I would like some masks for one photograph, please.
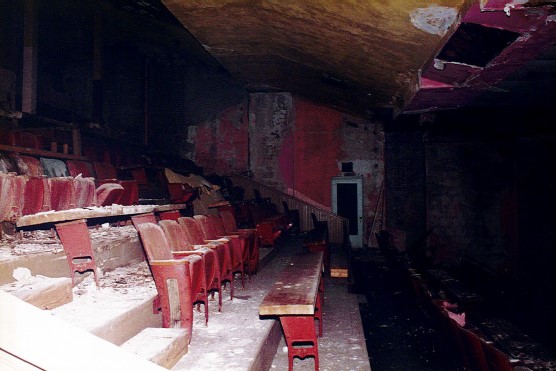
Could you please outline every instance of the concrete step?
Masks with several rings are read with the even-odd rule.
[[[100,288],[97,288],[91,275],[73,288],[74,300],[70,303],[49,311],[56,317],[115,344],[120,345],[148,327],[161,327],[161,314],[153,314],[153,302],[158,294],[146,263],[140,263],[126,268],[122,267],[107,273],[100,277]]]
[[[165,370],[162,367],[123,350],[117,346],[53,316],[47,311],[41,310],[21,300],[10,294],[0,291],[0,327],[4,336],[0,336],[0,370],[58,370],[62,371],[79,370],[83,371],[104,370],[142,370],[146,371]]]
[[[54,278],[37,275],[38,276],[31,276],[30,271],[25,268],[18,268],[13,272],[18,278],[14,282],[0,286],[0,289],[11,294],[28,303],[45,310],[52,309],[68,303],[73,300],[72,282],[70,278],[64,277],[60,277]]]
[[[138,334],[121,345],[121,348],[168,369],[172,368],[182,356],[187,353],[189,339],[185,329],[175,328],[146,328]]]
[[[21,267],[28,268],[32,275],[41,275],[49,277],[70,277],[69,269],[64,250],[59,240],[53,232],[49,231],[38,230],[30,232],[23,232],[13,237],[5,236],[0,242],[0,285],[14,282],[13,271]],[[131,226],[105,228],[101,227],[89,229],[96,263],[98,268],[102,271],[106,271],[146,260],[136,230]],[[75,275],[78,280],[79,275]]]

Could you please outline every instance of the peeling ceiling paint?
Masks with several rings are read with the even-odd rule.
[[[418,8],[411,12],[410,15],[411,23],[417,28],[427,33],[444,36],[457,19],[458,15],[458,10],[454,8],[432,5],[426,8]]]

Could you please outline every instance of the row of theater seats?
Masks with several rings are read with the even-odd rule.
[[[0,206],[0,221],[12,221],[22,216],[50,210],[64,210],[83,207],[110,205],[114,203],[125,205],[138,204],[137,186],[135,181],[124,181],[116,179],[116,172],[111,164],[103,163],[90,163],[85,161],[73,160],[63,161],[59,159],[28,156],[28,155],[0,153],[0,194],[2,198],[2,206]]]
[[[419,305],[423,308],[435,327],[446,341],[447,349],[454,350],[459,362],[464,365],[465,369],[483,371],[511,371],[518,366],[525,366],[518,359],[514,359],[499,349],[499,345],[497,345],[477,327],[471,324],[465,313],[454,303],[434,297],[428,284],[419,274],[413,273],[410,276],[410,282]]]
[[[291,228],[293,224],[292,222],[291,213],[282,213],[278,211],[277,206],[268,199],[261,200],[263,201],[252,200],[236,202],[234,205],[226,206],[220,209],[227,209],[232,210],[238,221],[239,225],[255,228],[261,239],[262,245],[274,247],[275,243],[280,236]]]
[[[193,304],[204,305],[205,325],[209,321],[208,298],[210,294],[218,293],[219,301],[219,312],[222,308],[222,287],[230,284],[230,300],[234,297],[234,275],[239,273],[244,287],[246,274],[250,277],[258,270],[260,240],[254,229],[238,229],[233,215],[226,211],[218,214],[198,215],[183,218],[178,210],[159,214],[158,218],[152,213],[133,216],[132,220],[140,236],[157,289],[164,327],[178,327],[187,328],[191,339],[193,323]]]

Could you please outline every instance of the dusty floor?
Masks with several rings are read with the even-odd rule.
[[[194,331],[188,354],[174,366],[172,370],[243,370],[253,359],[253,348],[258,347],[262,337],[267,335],[268,327],[276,323],[275,319],[260,320],[258,314],[258,306],[274,282],[285,265],[293,262],[296,254],[302,252],[301,237],[291,236],[274,250],[271,262],[262,268],[243,289],[236,279],[236,296],[233,301],[229,301],[229,292],[224,293],[224,305],[221,313],[217,312],[216,305],[208,304],[211,311],[208,326],[204,326],[204,319],[200,312],[195,313]],[[356,295],[349,294],[347,279],[326,279],[325,284],[325,296],[323,312],[323,337],[319,339],[320,370],[370,370]],[[287,354],[284,350],[284,340],[276,349],[268,349],[272,356],[275,352],[271,370],[287,370],[288,366]],[[302,360],[296,359],[295,370],[314,369],[313,358],[309,358]]]

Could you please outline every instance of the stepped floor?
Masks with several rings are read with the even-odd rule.
[[[284,267],[295,261],[295,255],[304,251],[302,237],[293,235],[284,237],[274,249],[261,248],[261,262],[259,272],[248,280],[242,289],[240,277],[235,278],[235,297],[231,301],[229,285],[223,292],[223,312],[218,312],[218,296],[209,302],[209,324],[205,325],[203,308],[194,311],[193,337],[187,353],[173,366],[172,370],[286,370],[288,365],[287,352],[279,320],[270,318],[260,320],[257,308]],[[141,248],[133,228],[125,227],[113,229],[93,231],[92,236],[96,254],[106,270],[100,272],[100,290],[96,289],[92,275],[85,275],[73,289],[73,301],[52,310],[53,315],[115,344],[120,345],[146,327],[160,327],[160,315],[152,314],[152,301],[157,294],[146,263],[141,260]],[[371,370],[359,310],[357,296],[349,293],[347,279],[325,277],[325,297],[323,311],[323,337],[319,339],[320,370]],[[59,273],[53,276],[64,276],[67,267],[61,246],[51,241],[51,236],[41,234],[37,252],[16,254],[16,250],[7,246],[3,248],[8,256],[1,260],[4,268],[10,272],[17,266],[26,266],[29,258],[37,260],[36,265],[29,267],[34,275],[42,273],[36,266]],[[312,357],[303,360],[295,359],[295,370],[315,369]],[[124,267],[120,266],[124,259],[128,264]],[[18,286],[13,282],[5,286]],[[101,238],[94,236],[102,233]]]
[[[287,351],[278,319],[259,319],[258,307],[283,268],[294,261],[295,255],[303,251],[301,237],[291,236],[262,258],[260,271],[242,289],[240,281],[236,279],[235,297],[233,301],[229,301],[229,292],[224,293],[224,303],[222,313],[218,312],[216,303],[209,303],[210,315],[208,326],[204,326],[204,314],[196,311],[192,342],[189,347],[189,352],[171,369],[176,370],[248,370],[269,369],[284,370],[288,368]],[[357,296],[349,293],[346,278],[327,278],[325,280],[325,296],[323,312],[323,337],[319,339],[319,357],[321,370],[370,370],[369,362],[359,310]],[[294,369],[314,369],[313,358],[308,358],[303,360],[295,359]]]

